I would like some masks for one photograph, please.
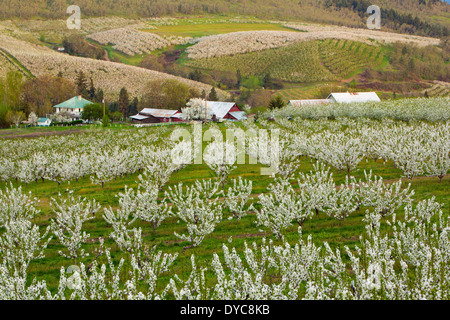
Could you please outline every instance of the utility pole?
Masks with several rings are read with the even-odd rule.
[[[207,96],[205,92],[205,125],[207,121]]]
[[[104,106],[103,111],[103,116],[104,118],[106,114],[105,113],[105,101],[103,97],[102,104],[103,102],[103,108]]]

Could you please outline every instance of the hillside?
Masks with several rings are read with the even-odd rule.
[[[350,27],[291,20],[285,17],[279,20],[262,19],[246,16],[202,15],[181,17],[168,16],[148,18],[103,16],[99,17],[83,17],[81,30],[68,30],[65,19],[17,19],[0,21],[0,33],[9,39],[0,43],[0,48],[4,54],[0,76],[4,76],[9,69],[17,69],[26,74],[38,75],[63,73],[64,77],[74,80],[77,71],[81,70],[114,101],[121,88],[126,86],[131,96],[140,96],[149,80],[171,78],[176,79],[200,90],[210,91],[211,85],[223,90],[218,92],[221,97],[233,95],[238,102],[245,104],[247,97],[239,98],[244,89],[254,90],[266,86],[263,78],[268,74],[274,79],[269,89],[278,90],[284,98],[317,97],[323,95],[322,86],[334,86],[333,89],[348,90],[351,82],[352,89],[377,91],[386,97],[400,96],[440,95],[443,90],[438,90],[432,81],[449,82],[448,42],[435,37],[396,33],[383,26],[382,30],[369,30],[359,23]],[[414,6],[405,6],[402,12],[415,11]],[[68,54],[61,54],[56,50],[63,46]],[[432,5],[429,12],[437,17]],[[71,47],[66,46],[69,40]]]
[[[123,18],[144,18],[183,15],[215,14],[228,15],[242,15],[268,19],[298,20],[343,25],[354,27],[363,27],[367,18],[366,10],[372,3],[366,0],[355,1],[351,0],[285,0],[281,1],[261,0],[243,0],[239,1],[215,0],[185,0],[181,2],[177,1],[155,0],[151,1],[139,0],[132,1],[126,0],[111,0],[97,1],[91,0],[77,1],[55,0],[50,1],[34,0],[27,1],[27,6],[21,5],[21,0],[0,0],[0,19],[20,18],[27,19],[33,18],[58,19],[66,17],[66,9],[69,4],[75,4],[80,6],[84,16],[119,16]],[[381,0],[377,2],[384,12],[383,26],[388,29],[408,33],[436,36],[448,35],[450,12],[450,5],[444,1],[436,0]]]
[[[150,81],[160,79],[175,79],[185,84],[189,87],[196,88],[201,92],[203,90],[209,91],[211,86],[201,83],[159,72],[113,62],[103,61],[79,57],[75,57],[60,53],[43,46],[31,44],[27,42],[3,35],[0,35],[0,49],[8,53],[13,56],[26,68],[35,76],[47,74],[56,75],[61,71],[65,78],[75,80],[76,72],[82,71],[89,77],[91,77],[96,85],[104,90],[105,95],[113,99],[117,99],[120,89],[124,86],[132,96],[138,96],[142,95],[145,85]],[[223,98],[227,97],[226,92],[218,91]]]

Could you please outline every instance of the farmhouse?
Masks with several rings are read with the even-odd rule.
[[[72,98],[53,107],[55,109],[55,113],[66,112],[70,113],[71,115],[72,120],[76,120],[81,118],[81,114],[85,106],[93,103],[85,99],[80,95]]]
[[[225,102],[211,101],[207,101],[206,104],[207,112],[212,115],[214,119],[220,120],[224,119],[235,120],[239,121],[246,118],[245,112],[240,109],[234,102]]]
[[[150,123],[173,122],[178,122],[182,121],[182,115],[180,111],[176,110],[160,109],[145,108],[136,115],[130,117],[133,123],[141,123],[139,124]]]
[[[347,92],[343,93],[332,93],[326,98],[332,103],[342,103],[363,102],[370,102],[372,101],[379,102],[381,101],[377,94],[374,92]]]

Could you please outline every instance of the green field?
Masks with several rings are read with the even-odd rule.
[[[274,30],[275,31],[293,31],[293,30],[274,23],[261,23],[257,22],[253,23],[209,23],[195,24],[189,23],[183,24],[182,22],[177,25],[171,25],[157,26],[156,30],[152,29],[142,30],[161,35],[169,36],[192,37],[200,37],[242,31]]]

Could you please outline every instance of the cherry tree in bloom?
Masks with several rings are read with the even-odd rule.
[[[239,221],[246,213],[251,208],[245,208],[252,191],[252,181],[250,180],[243,179],[240,176],[238,180],[233,179],[233,186],[228,188],[228,191],[226,195],[225,204],[232,214],[232,217],[229,218],[232,219],[233,217]]]
[[[183,248],[184,250],[198,246],[208,234],[212,233],[217,225],[222,221],[222,206],[218,200],[218,183],[208,180],[202,182],[198,181],[192,186],[186,186],[184,191],[182,183],[170,188],[166,192],[166,196],[173,205],[176,217],[185,222],[187,227],[187,234],[180,234],[174,232],[175,236],[191,244]]]
[[[69,259],[77,260],[89,256],[81,246],[90,238],[91,235],[82,230],[85,222],[93,219],[101,207],[95,200],[89,201],[85,198],[77,197],[76,199],[73,195],[73,191],[69,191],[69,195],[64,198],[59,194],[59,200],[51,199],[51,206],[53,211],[56,215],[56,218],[51,220],[51,227],[54,234],[62,245],[66,248],[67,252],[59,251],[60,255]]]

